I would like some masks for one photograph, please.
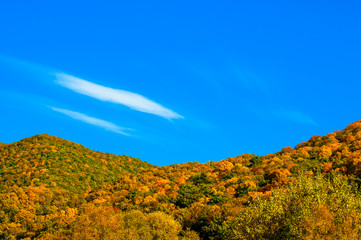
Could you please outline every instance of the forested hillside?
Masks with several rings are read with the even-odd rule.
[[[80,145],[50,135],[38,135],[10,144],[0,144],[0,239],[7,239],[273,239],[361,239],[361,197],[359,191],[361,180],[361,122],[358,121],[339,131],[323,136],[313,136],[306,142],[298,144],[295,148],[286,147],[277,153],[259,157],[251,154],[246,154],[216,162],[200,163],[194,162],[158,167],[134,158],[103,153],[92,151]]]

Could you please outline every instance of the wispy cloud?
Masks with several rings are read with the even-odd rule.
[[[121,127],[117,125],[107,121],[93,117],[88,116],[82,113],[72,111],[65,109],[53,107],[50,107],[52,110],[66,115],[74,119],[82,121],[92,125],[94,125],[113,132],[124,135],[129,136],[131,136],[129,134],[124,131],[128,130],[132,130],[133,129],[125,128]]]
[[[317,125],[317,124],[311,117],[304,113],[299,111],[290,110],[278,109],[272,109],[270,113],[274,116],[278,118],[280,118],[296,122],[306,124]]]
[[[55,73],[57,83],[78,93],[86,95],[97,99],[103,101],[110,102],[127,106],[132,109],[139,111],[157,115],[167,119],[177,119],[184,117],[171,110],[164,107],[156,102],[152,101],[141,95],[127,91],[116,89],[111,88],[100,85],[78,78],[64,73]]]
[[[244,88],[248,90],[251,90],[263,93],[264,94],[268,94],[269,90],[266,81],[261,80],[256,74],[249,70],[248,71],[239,67],[234,67],[233,72],[236,77],[236,81]]]
[[[308,114],[298,110],[294,110],[287,109],[280,107],[265,108],[261,108],[253,107],[249,106],[249,110],[255,114],[259,117],[265,120],[270,120],[268,119],[276,120],[280,120],[298,123],[301,124],[317,125],[317,122],[310,116]]]

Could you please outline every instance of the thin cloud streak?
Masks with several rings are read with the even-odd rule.
[[[111,88],[96,84],[73,76],[63,73],[55,73],[56,78],[57,78],[56,82],[62,86],[72,90],[78,93],[92,97],[102,101],[115,103],[124,105],[130,108],[135,110],[152,114],[160,116],[167,119],[179,119],[184,117],[169,109],[168,109],[157,103],[148,99],[141,95],[127,91],[116,89]]]
[[[124,135],[129,136],[131,136],[127,133],[123,131],[127,130],[132,130],[132,129],[120,127],[110,122],[100,119],[88,116],[84,114],[78,112],[72,111],[65,109],[53,107],[48,107],[54,111],[64,114],[74,119],[82,121],[89,124],[94,125],[113,132]]]
[[[302,112],[297,111],[283,110],[271,110],[271,114],[279,118],[281,118],[289,120],[300,123],[313,125],[317,125],[317,123],[309,116]]]
[[[261,91],[263,94],[267,94],[268,96],[269,91],[267,83],[259,78],[258,76],[250,71],[247,71],[242,69],[238,67],[235,67],[233,71],[237,81],[242,87],[247,89],[259,92]]]

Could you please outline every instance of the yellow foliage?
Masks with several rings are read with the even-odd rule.
[[[328,209],[325,205],[319,205],[321,206],[312,207],[312,215],[304,217],[304,221],[300,223],[300,228],[302,232],[302,236],[304,240],[319,239],[328,239],[330,240],[335,239],[334,230],[335,232],[335,227],[333,223],[334,217],[332,213]]]
[[[257,186],[255,182],[254,181],[250,181],[246,180],[248,181],[244,181],[243,185],[248,187],[250,190],[254,190],[257,189]]]
[[[289,171],[290,170],[284,169],[275,169],[270,172],[267,177],[269,179],[273,182],[279,182],[284,183],[288,182],[288,178],[291,174],[292,175]]]

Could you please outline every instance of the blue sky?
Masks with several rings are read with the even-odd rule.
[[[37,134],[45,133],[58,136],[81,144],[94,150],[133,156],[159,166],[192,161],[205,162],[211,160],[215,161],[245,153],[263,155],[276,152],[286,146],[292,147],[316,134],[324,135],[361,119],[360,99],[361,79],[361,3],[357,1],[109,1],[31,1],[5,0],[0,2],[0,136],[0,142],[12,142]]]

